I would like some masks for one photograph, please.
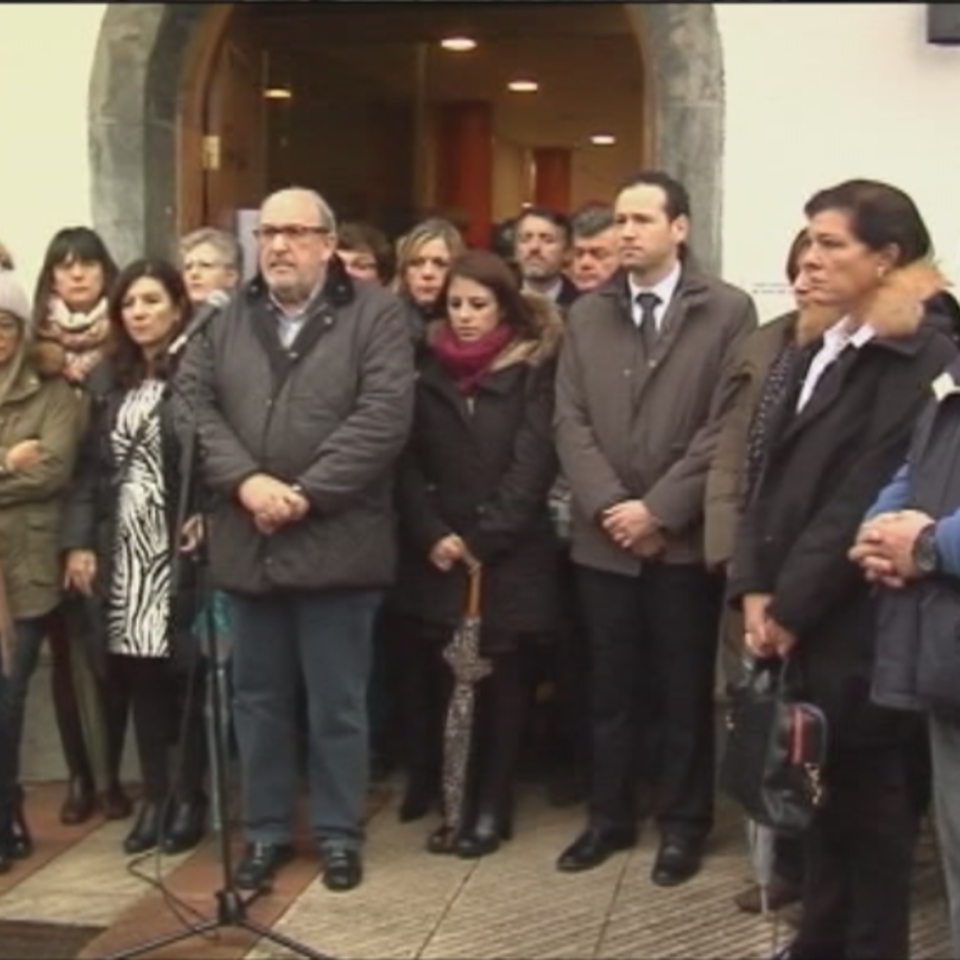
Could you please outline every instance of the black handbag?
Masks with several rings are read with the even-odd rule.
[[[819,707],[795,697],[788,682],[789,661],[755,661],[746,666],[742,680],[730,688],[730,702],[727,718],[727,742],[720,769],[720,788],[740,805],[751,820],[784,834],[797,835],[804,832],[824,800],[822,773],[827,747],[827,721]]]

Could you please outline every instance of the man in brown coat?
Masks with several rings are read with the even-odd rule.
[[[658,820],[662,840],[651,879],[665,887],[685,881],[699,870],[703,844],[712,826],[714,774],[713,685],[722,579],[706,570],[703,555],[703,507],[706,476],[732,381],[730,366],[742,337],[756,327],[756,310],[745,292],[699,272],[684,253],[689,221],[689,200],[684,185],[658,171],[633,176],[616,196],[615,217],[622,268],[604,286],[578,300],[571,309],[557,379],[556,437],[562,468],[573,492],[572,551],[592,656],[592,782],[588,827],[560,857],[559,870],[588,870],[636,841],[633,761],[636,754],[636,679],[646,676],[658,716]]]

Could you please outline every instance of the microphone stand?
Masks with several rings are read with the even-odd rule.
[[[142,955],[191,938],[227,928],[245,930],[309,960],[335,960],[248,917],[248,907],[267,892],[269,887],[262,887],[244,898],[235,885],[227,806],[226,709],[224,694],[227,685],[216,634],[216,625],[209,586],[209,559],[205,529],[199,545],[189,561],[197,566],[200,601],[204,608],[201,654],[208,664],[208,707],[205,712],[206,734],[211,747],[210,758],[211,807],[214,826],[218,833],[222,886],[214,892],[215,914],[210,919],[174,932],[145,940],[108,956],[102,960],[124,960]],[[197,405],[181,394],[170,378],[165,386],[164,398],[168,400],[178,394],[186,414],[182,434],[180,492],[175,531],[181,531],[188,517],[190,504],[198,499],[191,496],[202,487],[196,476],[196,463],[199,444],[199,429]],[[174,549],[171,564],[171,606],[175,601],[179,588],[183,557],[179,549]],[[210,349],[206,338],[200,349]],[[188,336],[182,346],[193,336]]]

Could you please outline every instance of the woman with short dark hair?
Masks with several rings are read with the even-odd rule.
[[[799,350],[779,406],[768,423],[764,466],[739,530],[730,574],[730,595],[744,610],[746,647],[756,658],[787,657],[809,698],[825,711],[829,724],[829,752],[824,772],[825,800],[806,839],[802,924],[786,955],[792,958],[887,958],[908,956],[910,870],[916,826],[907,779],[904,744],[914,733],[917,720],[870,703],[870,683],[875,642],[874,595],[848,554],[864,515],[904,456],[914,422],[930,396],[931,383],[955,355],[955,347],[925,305],[944,282],[929,261],[932,251],[928,231],[913,201],[902,191],[877,181],[854,180],[817,193],[805,206],[810,247],[803,260],[810,279],[809,304],[801,311],[796,329]]]

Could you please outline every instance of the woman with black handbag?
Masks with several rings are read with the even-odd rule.
[[[812,305],[802,312],[796,329],[800,351],[780,406],[771,419],[761,478],[738,532],[728,593],[744,610],[747,649],[758,658],[789,655],[803,681],[803,695],[826,712],[830,743],[824,773],[826,798],[807,834],[802,923],[797,937],[784,955],[793,958],[888,958],[908,956],[910,871],[916,825],[907,782],[904,744],[914,731],[912,719],[872,705],[869,694],[875,635],[873,597],[847,552],[868,507],[904,457],[913,424],[929,397],[930,384],[956,354],[953,344],[925,303],[944,283],[930,264],[931,238],[912,200],[902,191],[880,182],[857,180],[819,192],[805,205],[811,247],[804,261],[810,275]]]
[[[179,690],[187,657],[196,654],[187,634],[193,605],[189,558],[177,565],[183,575],[175,585],[172,581],[174,551],[191,552],[201,532],[196,517],[178,531],[176,521],[181,514],[180,447],[173,424],[172,398],[166,386],[171,373],[168,347],[187,322],[191,304],[177,268],[163,260],[139,260],[122,271],[109,295],[108,313],[113,331],[113,347],[101,366],[89,378],[95,401],[65,526],[67,584],[91,600],[90,608],[108,655],[107,684],[121,686],[130,699],[144,786],[144,802],[123,849],[133,855],[160,845],[169,854],[193,848],[203,836],[207,808],[202,786],[206,757],[202,718],[203,693],[195,683],[186,698],[187,713],[181,722]],[[180,733],[182,754],[179,782],[175,783],[168,748]],[[202,678],[198,664],[191,662],[193,679]]]

